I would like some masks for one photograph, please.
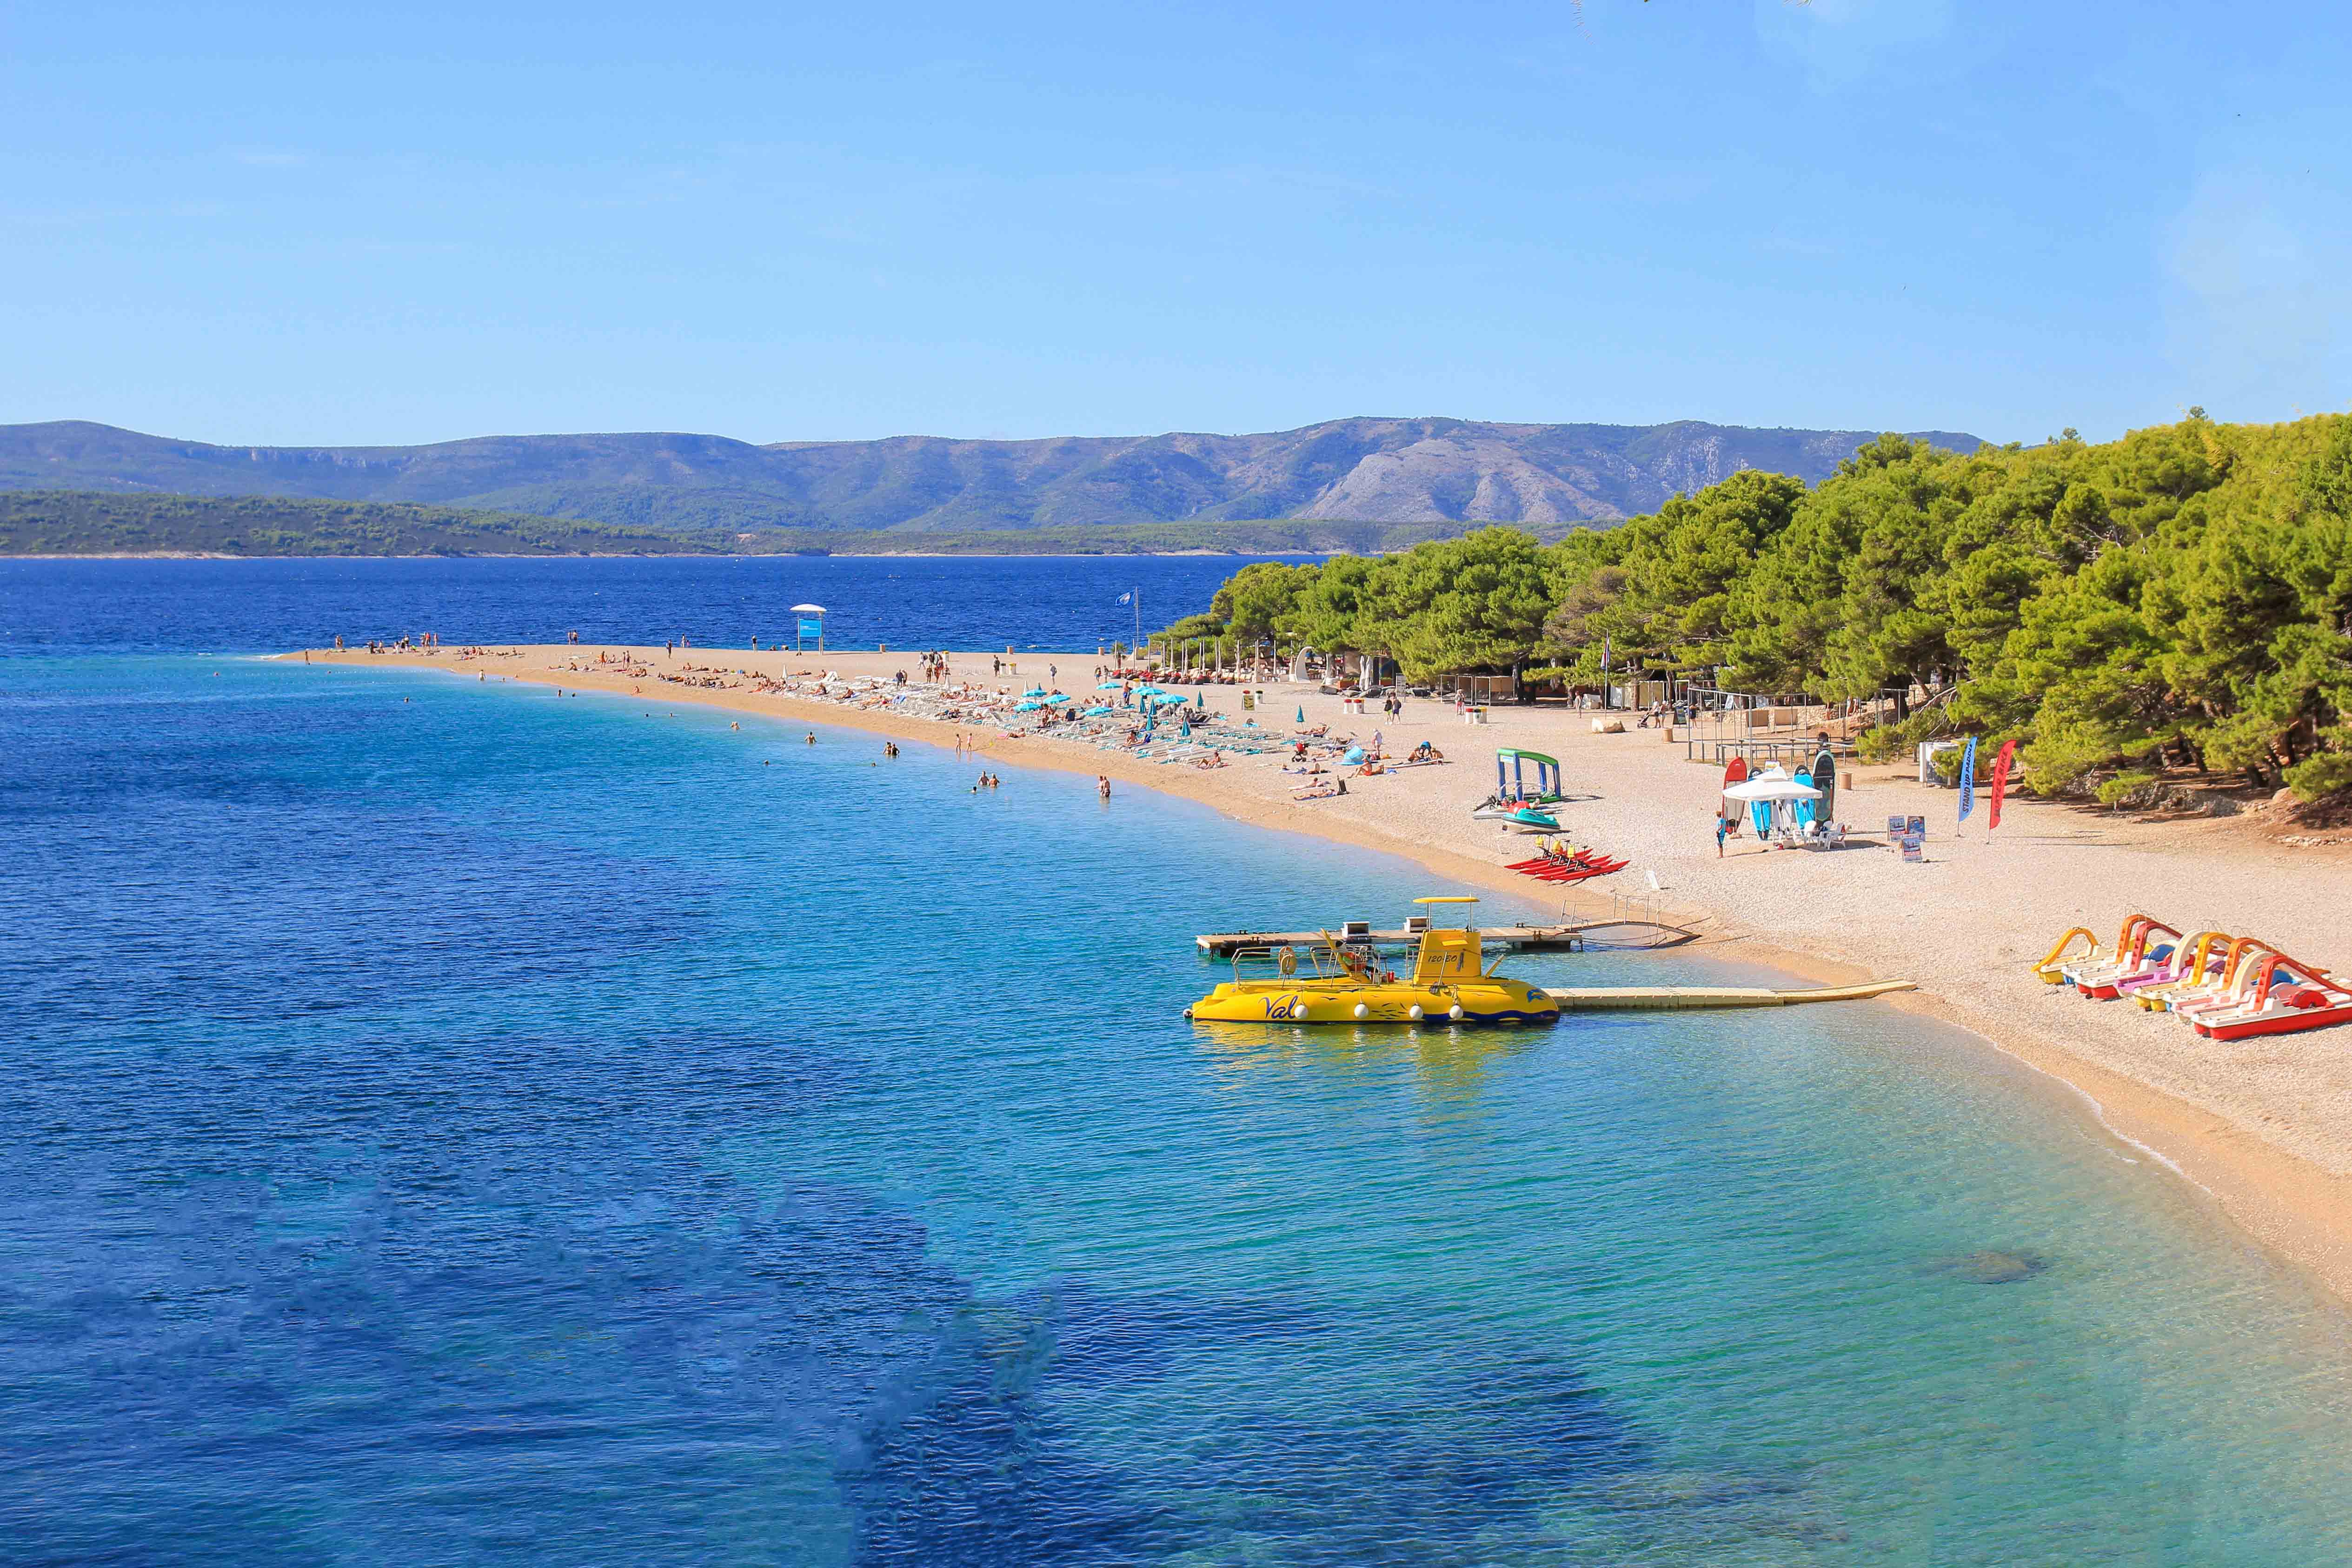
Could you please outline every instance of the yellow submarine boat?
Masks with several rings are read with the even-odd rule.
[[[1561,1013],[1559,1001],[1526,982],[1486,971],[1481,937],[1475,926],[1439,927],[1433,908],[1408,978],[1381,969],[1369,951],[1331,939],[1303,947],[1243,948],[1234,953],[1234,976],[1185,1010],[1196,1021],[1363,1024],[1551,1022]],[[1271,962],[1278,973],[1273,978],[1244,978],[1243,964]],[[1474,897],[1433,897],[1414,900],[1424,907],[1475,904]]]

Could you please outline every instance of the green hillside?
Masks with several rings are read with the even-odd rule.
[[[547,518],[437,507],[261,497],[221,497],[26,490],[0,492],[0,555],[163,553],[265,556],[695,554],[715,552],[715,544],[657,532]]]
[[[245,556],[513,555],[793,553],[994,555],[1203,552],[1245,554],[1321,554],[1402,548],[1447,529],[1430,525],[1289,521],[1228,523],[1190,522],[929,533],[777,529],[691,533],[458,508],[266,497],[209,497],[77,491],[0,490],[0,555],[195,554]]]

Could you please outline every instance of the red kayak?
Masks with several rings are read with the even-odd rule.
[[[1604,859],[1600,861],[1569,863],[1554,862],[1547,866],[1514,868],[1525,875],[1547,881],[1574,881],[1591,877],[1611,874],[1624,868],[1630,862],[1621,859]]]

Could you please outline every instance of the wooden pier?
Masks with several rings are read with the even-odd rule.
[[[1579,952],[1593,946],[1667,947],[1696,940],[1698,932],[1652,920],[1604,919],[1555,925],[1521,925],[1479,928],[1483,944],[1515,952]],[[1418,945],[1419,931],[1333,928],[1327,931],[1249,931],[1201,934],[1195,943],[1203,956],[1228,957],[1240,948],[1307,947],[1330,940],[1360,948],[1402,950]]]

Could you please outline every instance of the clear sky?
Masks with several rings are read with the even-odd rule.
[[[690,429],[758,439],[1266,430],[1349,415],[1954,429],[2032,442],[2070,425],[2100,438],[2204,405],[2216,418],[2265,419],[2352,406],[2352,5],[2158,0],[1618,0],[1166,6],[908,4],[337,5],[24,0],[0,11],[0,422],[78,417],[226,443],[392,443],[520,431]]]

